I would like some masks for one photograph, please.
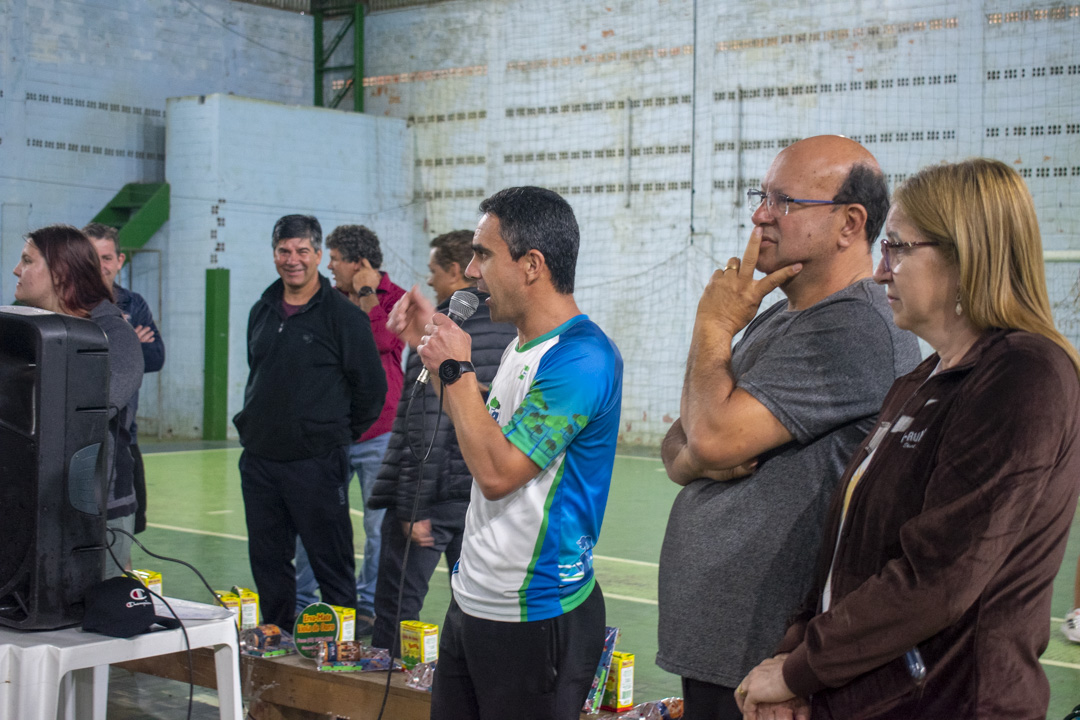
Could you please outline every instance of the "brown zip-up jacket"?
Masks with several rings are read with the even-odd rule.
[[[1080,382],[1068,355],[1047,339],[1025,332],[996,330],[983,335],[958,366],[931,376],[939,358],[934,354],[908,375],[898,379],[886,397],[878,424],[853,457],[833,499],[812,592],[778,650],[791,653],[782,665],[785,682],[798,695],[812,698],[812,718],[996,718],[1014,720],[1045,718],[1050,688],[1038,661],[1049,640],[1052,584],[1061,563],[1080,488]],[[841,524],[844,489],[872,448],[874,453],[853,494]],[[904,654],[917,648],[926,667],[925,680],[917,682]],[[822,614],[819,603],[832,567],[831,608]]]

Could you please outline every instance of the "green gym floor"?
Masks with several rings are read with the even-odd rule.
[[[241,451],[236,446],[207,449],[205,443],[147,443],[143,444],[148,490],[148,529],[137,538],[155,553],[180,558],[196,566],[215,589],[236,585],[253,587],[247,556],[247,541],[237,462]],[[679,487],[668,481],[658,458],[619,455],[617,459],[602,535],[595,551],[595,570],[606,597],[608,624],[621,628],[620,650],[635,653],[635,701],[681,695],[679,679],[655,666],[657,610],[657,567],[668,511]],[[1080,550],[1080,513],[1078,509],[1063,567],[1055,584],[1052,611],[1050,644],[1042,661],[1051,684],[1050,720],[1060,720],[1080,702],[1080,646],[1067,643],[1057,629],[1071,606],[1073,573]],[[165,595],[206,602],[211,600],[200,582],[188,568],[150,558],[135,546],[132,554],[133,568],[162,571]],[[443,565],[434,577],[420,618],[440,625],[450,598],[449,576]],[[350,487],[358,563],[364,540],[359,486],[354,480]]]

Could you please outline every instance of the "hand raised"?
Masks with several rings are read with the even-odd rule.
[[[391,310],[387,322],[387,328],[397,335],[414,349],[419,345],[424,332],[424,327],[431,319],[435,312],[434,306],[421,292],[418,286],[414,286],[401,297]]]
[[[423,364],[431,374],[436,375],[442,362],[449,359],[464,361],[471,360],[471,338],[451,318],[436,312],[424,329],[424,335],[420,340],[417,350]]]
[[[381,281],[381,274],[379,270],[373,268],[370,263],[366,258],[361,258],[360,265],[352,279],[352,292],[358,293],[362,287],[366,287],[377,288]]]
[[[696,321],[718,326],[733,336],[747,326],[756,314],[762,300],[771,292],[801,272],[802,264],[798,263],[781,268],[759,280],[753,278],[762,238],[762,229],[756,226],[751,235],[742,260],[732,257],[725,267],[714,272],[699,302]]]

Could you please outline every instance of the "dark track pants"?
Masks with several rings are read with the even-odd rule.
[[[295,570],[293,563],[297,534],[303,539],[324,603],[351,608],[356,606],[355,569],[352,528],[347,495],[349,472],[347,448],[342,447],[315,458],[283,462],[260,457],[244,450],[239,465],[249,541],[249,559],[260,601],[264,622],[276,624],[291,633],[295,617]]]
[[[682,684],[684,699],[684,720],[741,720],[742,714],[737,705],[734,695],[734,688],[719,685],[689,678],[683,677]]]
[[[452,599],[442,629],[432,695],[431,720],[504,720],[509,717],[524,720],[578,720],[604,646],[605,610],[602,592],[598,583],[588,598],[574,610],[552,619],[526,622],[497,622],[465,615]]]
[[[144,464],[141,452],[137,444],[133,443],[130,447],[133,463],[133,484],[137,505],[135,513],[134,530],[135,535],[146,530],[147,495]]]
[[[418,620],[434,572],[444,553],[451,572],[460,555],[468,502],[437,504],[429,510],[434,547],[421,547],[413,543],[409,550],[408,561],[405,565],[404,588],[401,600],[400,620]],[[398,603],[406,541],[399,518],[391,508],[385,514],[381,531],[381,548],[375,599],[375,619],[372,643],[373,647],[390,648],[394,657],[398,656],[399,633],[397,629]]]

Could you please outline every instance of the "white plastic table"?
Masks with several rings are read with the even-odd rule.
[[[109,664],[183,651],[186,647],[182,630],[159,630],[127,639],[110,637],[75,629],[38,632],[25,632],[0,627],[0,717],[24,720],[56,720],[60,708],[66,718],[104,720],[106,714]],[[169,602],[184,623],[192,648],[213,647],[221,720],[239,720],[243,719],[236,626],[234,616],[221,608],[169,598]]]

